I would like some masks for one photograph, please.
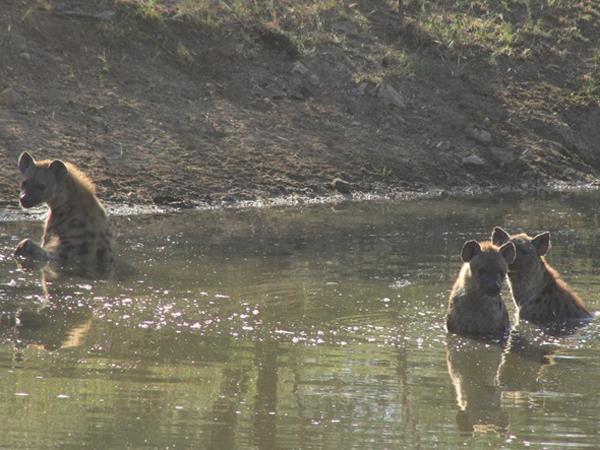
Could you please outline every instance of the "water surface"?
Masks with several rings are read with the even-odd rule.
[[[293,448],[320,449],[453,448],[465,445],[475,448],[596,448],[599,437],[600,341],[596,322],[567,337],[550,336],[532,327],[520,325],[509,348],[446,336],[444,318],[448,293],[459,268],[460,250],[466,239],[486,239],[496,224],[510,231],[552,231],[553,247],[548,259],[578,291],[591,309],[599,310],[600,256],[598,194],[588,193],[521,199],[445,199],[391,203],[358,203],[300,208],[231,210],[114,218],[120,260],[129,265],[118,281],[95,281],[70,277],[44,283],[40,273],[19,270],[9,254],[21,238],[41,235],[41,223],[8,221],[0,224],[0,397],[0,422],[4,424],[0,448],[181,448],[264,449]],[[515,311],[507,291],[503,294],[511,311]]]

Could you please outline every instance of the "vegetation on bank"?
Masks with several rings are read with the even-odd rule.
[[[377,68],[367,72],[359,71],[354,78],[357,83],[364,80],[377,82],[394,75],[406,77],[423,77],[433,69],[418,56],[420,51],[434,52],[440,60],[459,64],[474,58],[485,59],[491,64],[497,64],[500,57],[523,61],[552,55],[564,58],[568,52],[578,52],[582,46],[596,46],[592,54],[581,53],[583,70],[580,74],[572,94],[575,101],[600,103],[600,44],[595,44],[600,23],[600,3],[593,0],[378,0],[301,0],[112,0],[117,4],[131,6],[139,16],[152,21],[184,20],[215,29],[237,27],[242,33],[246,29],[259,27],[291,47],[294,54],[309,56],[314,54],[322,47],[328,45],[347,47],[348,33],[368,35],[374,18],[383,11],[396,18],[397,35],[373,36],[374,42],[367,42],[368,54],[364,55]],[[37,0],[35,9],[48,11],[52,9],[52,0]],[[183,59],[189,53],[188,49],[180,48]],[[357,51],[348,47],[347,51]]]
[[[10,63],[4,69],[3,101],[7,107],[4,120],[11,121],[11,161],[22,148],[63,151],[94,164],[100,190],[125,196],[147,187],[139,198],[159,204],[292,195],[325,195],[343,185],[350,192],[396,192],[498,186],[527,190],[556,183],[594,183],[600,176],[600,129],[600,3],[595,0],[423,0],[104,0],[98,3],[81,0],[30,0],[10,4],[2,20]],[[154,179],[144,176],[149,159],[158,167]],[[184,159],[186,176],[174,178]],[[57,73],[56,77],[37,77],[46,72]]]
[[[431,68],[421,62],[417,56],[419,51],[434,51],[441,60],[459,63],[474,58],[485,58],[492,64],[497,64],[499,58],[510,58],[523,61],[550,55],[565,56],[566,52],[577,51],[579,44],[593,44],[595,28],[600,24],[600,3],[592,0],[458,0],[392,0],[370,1],[335,0],[180,0],[115,0],[120,3],[132,4],[139,15],[151,20],[186,19],[207,27],[219,28],[230,26],[253,27],[260,26],[288,41],[298,53],[309,56],[325,45],[346,46],[349,32],[368,33],[374,18],[383,10],[396,16],[398,35],[391,35],[370,43],[368,59],[376,63],[377,69],[367,73],[358,73],[354,79],[377,81],[392,75],[412,77],[427,75]],[[600,102],[600,45],[591,56],[582,55],[586,69],[581,74],[573,94],[575,100]]]

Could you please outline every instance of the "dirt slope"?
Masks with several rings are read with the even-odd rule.
[[[579,183],[595,181],[600,169],[600,110],[595,100],[580,96],[582,79],[590,75],[600,35],[597,16],[576,25],[580,38],[563,40],[542,34],[527,55],[513,43],[520,56],[502,54],[493,59],[486,47],[466,43],[459,47],[437,40],[409,9],[400,25],[396,2],[379,1],[339,2],[347,13],[366,18],[359,22],[325,14],[308,50],[289,37],[294,23],[273,25],[262,21],[229,20],[215,27],[175,15],[167,7],[157,19],[141,13],[139,7],[121,2],[73,0],[38,1],[2,1],[0,24],[0,202],[16,205],[18,178],[15,159],[25,149],[37,156],[62,158],[77,163],[95,179],[103,199],[124,202],[187,205],[300,194],[311,196],[330,192],[329,184],[336,176],[348,180],[356,191],[373,192],[503,186],[525,188],[560,181]],[[399,70],[395,51],[407,55],[412,64]]]

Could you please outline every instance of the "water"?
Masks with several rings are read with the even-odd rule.
[[[265,210],[258,209],[192,212],[182,214],[114,218],[120,258],[131,265],[116,282],[68,278],[44,283],[39,273],[19,271],[10,255],[19,238],[40,236],[40,222],[5,222],[0,224],[0,421],[3,425],[0,448],[91,448],[343,449],[432,448],[596,448],[599,437],[600,340],[596,321],[573,335],[557,337],[520,325],[509,349],[445,335],[444,318],[448,292],[458,271],[460,249],[465,239],[486,239],[497,224],[512,232],[551,230],[554,244],[548,259],[578,291],[591,309],[599,310],[600,257],[598,193],[556,195],[537,199],[440,200],[335,205]]]

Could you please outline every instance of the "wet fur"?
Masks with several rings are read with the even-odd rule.
[[[501,271],[503,280],[508,268],[508,263],[498,247],[487,241],[480,244],[480,252],[469,261],[465,261],[455,282],[449,300],[447,318],[447,328],[449,332],[464,335],[476,335],[483,336],[504,337],[508,334],[510,326],[508,313],[500,294],[490,295],[479,285],[477,278],[477,271],[481,268],[487,268]],[[514,259],[514,246],[512,250]]]
[[[560,326],[571,325],[575,322],[590,319],[592,316],[579,297],[561,277],[559,273],[548,264],[544,256],[550,247],[549,232],[547,238],[547,245],[536,252],[536,243],[545,233],[540,234],[533,238],[524,233],[511,236],[500,228],[495,228],[492,234],[493,243],[500,244],[510,241],[517,246],[517,257],[515,261],[509,268],[508,276],[510,289],[515,303],[518,308],[520,318],[542,326]]]
[[[50,210],[45,223],[41,246],[28,239],[21,241],[15,251],[15,256],[22,260],[28,261],[54,262],[62,266],[74,268],[85,274],[107,274],[113,266],[112,240],[106,213],[95,194],[95,188],[90,179],[73,164],[50,160],[36,161],[25,153],[19,158],[19,165],[24,178],[21,202],[24,207],[34,206],[45,202]],[[37,182],[42,183],[46,188],[37,191],[30,189]],[[28,189],[33,193],[28,197]]]

